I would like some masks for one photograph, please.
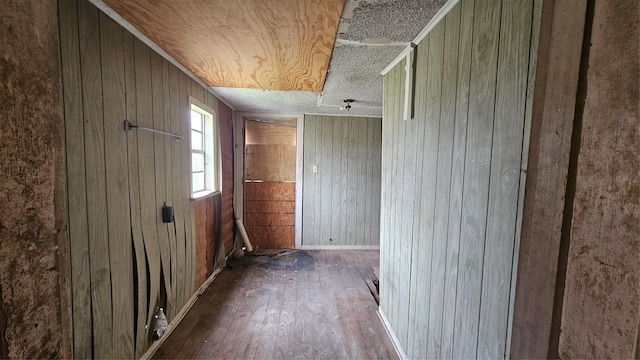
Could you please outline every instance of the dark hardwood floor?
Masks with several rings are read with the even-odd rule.
[[[289,250],[282,252],[268,252],[260,256],[250,255],[241,260],[230,260],[230,268],[223,270],[196,302],[181,322],[160,347],[152,358],[262,359],[397,359],[394,349],[376,313],[377,305],[364,280],[373,278],[373,267],[378,265],[379,252],[370,250],[347,251]]]

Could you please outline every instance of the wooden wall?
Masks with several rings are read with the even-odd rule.
[[[402,348],[410,358],[504,358],[508,345],[509,319],[514,249],[517,245],[517,235],[523,147],[529,116],[530,80],[535,57],[530,57],[534,11],[534,1],[462,0],[434,27],[416,49],[415,118],[403,121],[405,66],[404,60],[384,76],[384,96],[382,161],[381,266],[381,311],[386,317]]]
[[[150,322],[156,306],[163,306],[170,322],[195,292],[196,246],[194,205],[190,198],[189,95],[214,109],[218,108],[218,100],[197,83],[150,49],[85,0],[60,0],[59,12],[65,119],[69,215],[69,236],[71,255],[74,356],[78,358],[139,358],[150,346]],[[127,133],[123,129],[123,119],[145,127],[185,135],[185,140],[177,142],[166,136],[138,130]],[[164,202],[174,207],[175,223],[162,224],[160,210]]]
[[[375,118],[320,116],[306,115],[304,121],[303,214],[302,245],[379,245],[380,188],[381,172],[381,119]],[[316,165],[318,172],[313,172]]]

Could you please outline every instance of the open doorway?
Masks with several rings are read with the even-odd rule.
[[[260,119],[245,117],[244,154],[243,182],[244,188],[244,223],[248,235],[255,249],[282,249],[295,247],[296,173],[296,152],[297,146],[296,119]]]

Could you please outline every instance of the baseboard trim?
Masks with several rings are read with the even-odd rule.
[[[210,285],[215,278],[220,274],[223,269],[222,266],[214,271],[200,287],[193,294],[189,300],[178,313],[167,327],[166,331],[161,338],[154,342],[142,356],[140,359],[145,360],[151,359],[158,349],[169,336],[175,328],[182,320],[194,304],[198,298]]]
[[[392,328],[388,320],[381,307],[378,307],[377,313],[391,341],[398,356],[402,360],[406,360],[408,358],[400,342]]]
[[[381,246],[377,245],[302,245],[297,249],[306,250],[379,250]]]

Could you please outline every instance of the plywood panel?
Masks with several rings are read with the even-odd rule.
[[[291,226],[295,225],[295,215],[291,213],[289,214],[270,214],[250,213],[245,215],[244,223],[248,226],[257,225],[262,225]]]
[[[280,123],[287,126],[278,125],[250,120],[245,121],[245,144],[249,144],[256,145],[260,144],[265,145],[271,144],[292,145],[296,145],[296,120],[271,120],[270,118],[269,122]]]
[[[376,141],[376,132],[381,133],[380,119],[324,116],[313,116],[307,115],[305,119],[304,140],[304,164],[303,175],[304,179],[303,210],[303,245],[378,245],[379,233],[379,212],[372,207],[380,201],[379,179],[381,140]]]
[[[292,248],[294,243],[294,226],[246,226],[246,230],[254,248],[255,249],[281,249]]]
[[[196,1],[187,5],[168,0],[158,1],[145,0],[134,3],[120,0],[105,0],[107,4],[210,86],[238,87],[279,90],[294,90],[320,92],[323,86],[344,0],[313,2],[294,0],[279,2],[243,1],[230,6],[226,1]]]
[[[295,203],[290,201],[245,201],[245,214],[254,213],[295,213]]]
[[[261,182],[253,183],[245,183],[245,198],[247,201],[256,200],[284,200],[295,201],[295,183],[279,182]]]
[[[296,145],[290,145],[271,144],[267,145],[251,145],[247,144],[245,148],[245,176],[246,180],[279,181],[295,181],[296,155]]]

